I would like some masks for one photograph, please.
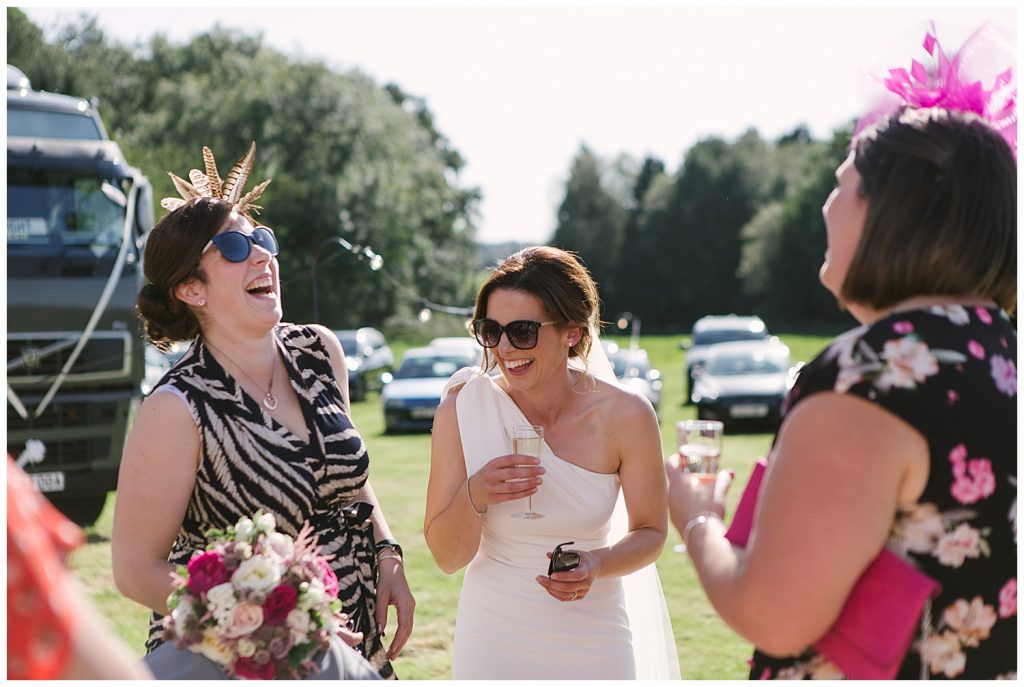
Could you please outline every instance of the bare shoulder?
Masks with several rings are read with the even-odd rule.
[[[595,379],[597,386],[596,390],[602,406],[603,412],[619,421],[623,420],[644,421],[652,420],[656,423],[657,417],[652,405],[643,394],[622,388],[615,384]]]

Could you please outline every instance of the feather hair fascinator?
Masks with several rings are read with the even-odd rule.
[[[910,68],[891,68],[885,75],[869,75],[875,95],[874,102],[858,120],[853,140],[864,130],[882,119],[888,118],[905,106],[921,109],[934,108],[973,113],[987,122],[1007,141],[1016,156],[1017,123],[1016,108],[1016,52],[991,24],[986,23],[971,33],[956,52],[950,56],[942,49],[933,23],[926,34],[922,46],[929,57],[927,66],[915,59],[911,61]]]
[[[255,203],[272,180],[264,180],[248,193],[243,195],[243,191],[253,167],[255,155],[255,141],[244,156],[232,167],[227,176],[222,180],[218,172],[215,159],[211,149],[205,146],[202,148],[205,171],[190,169],[188,182],[171,172],[167,172],[181,198],[169,197],[161,199],[161,207],[169,211],[173,211],[193,198],[204,197],[224,200],[232,204],[238,213],[255,224],[252,214],[258,214],[263,208]]]

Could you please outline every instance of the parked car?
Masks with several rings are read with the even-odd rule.
[[[764,341],[727,342],[713,346],[698,373],[692,397],[700,419],[721,420],[727,423],[739,421],[757,421],[767,423],[773,427],[778,423],[782,401],[794,382],[798,368],[792,364],[789,349],[776,338]]]
[[[478,364],[478,356],[476,352],[454,346],[436,348],[430,347],[410,348],[405,354],[397,371],[381,393],[385,422],[385,432],[425,430],[431,430],[436,409],[440,402],[443,387],[451,375],[461,368]]]
[[[364,400],[369,390],[380,391],[384,384],[382,374],[391,372],[393,364],[393,353],[382,333],[371,327],[363,327],[355,330],[335,330],[345,354],[349,378],[350,400],[355,401]]]
[[[704,364],[712,346],[726,342],[743,341],[758,341],[770,339],[770,335],[764,323],[758,316],[748,316],[728,315],[724,316],[705,316],[696,321],[693,327],[689,344],[684,343],[679,346],[687,351],[685,369],[685,388],[684,399],[687,404],[693,403],[692,397],[694,390],[695,370]]]
[[[622,387],[642,394],[649,400],[657,412],[659,406],[662,386],[660,371],[651,367],[647,351],[640,348],[620,348],[615,342],[605,342],[605,349],[617,380]]]
[[[453,336],[451,337],[440,337],[432,339],[427,345],[429,348],[458,349],[472,352],[478,356],[478,365],[482,360],[483,350],[479,343],[473,338],[468,336]]]

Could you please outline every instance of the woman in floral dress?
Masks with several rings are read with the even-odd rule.
[[[926,606],[898,671],[897,678],[1004,678],[1016,676],[1016,332],[1007,313],[1016,307],[1016,170],[1014,146],[983,118],[950,110],[906,108],[864,131],[837,172],[838,184],[823,207],[829,242],[820,280],[862,325],[840,337],[802,371],[785,404],[783,421],[769,456],[752,531],[745,550],[732,546],[725,536],[723,497],[730,478],[722,472],[712,494],[670,465],[670,510],[710,600],[726,622],[757,647],[751,663],[751,678],[840,678],[842,671],[812,647],[836,621],[857,579],[885,546],[940,584],[941,592]]]

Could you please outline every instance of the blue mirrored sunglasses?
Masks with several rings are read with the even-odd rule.
[[[279,246],[273,231],[268,227],[260,225],[256,227],[250,235],[236,230],[221,232],[213,236],[203,249],[204,254],[210,247],[215,245],[225,259],[231,262],[241,262],[247,260],[251,253],[251,246],[256,245],[265,250],[273,256],[279,254]]]

